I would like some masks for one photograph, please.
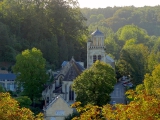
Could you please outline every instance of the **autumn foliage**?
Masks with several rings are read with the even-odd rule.
[[[72,105],[72,107],[77,109],[77,112],[81,113],[79,114],[81,115],[74,118],[72,119],[75,120],[160,120],[160,93],[159,95],[160,87],[160,73],[160,64],[155,67],[151,74],[147,74],[145,75],[144,84],[137,85],[135,90],[128,90],[126,93],[127,98],[131,101],[127,104],[117,104],[113,105],[107,104],[101,107],[97,106],[94,106],[89,104],[83,107],[82,107],[80,102],[77,102]]]
[[[43,116],[44,115],[40,114],[36,116],[34,116],[34,115],[29,109],[25,108],[20,108],[20,107],[17,101],[11,97],[9,93],[0,93],[0,120],[43,120]]]
[[[81,103],[75,103],[71,106],[74,107],[76,107],[78,112],[81,114],[80,117],[76,117],[72,119],[75,120],[105,120],[103,119],[112,120],[158,120],[156,119],[160,118],[160,100],[155,97],[156,96],[147,95],[144,90],[141,94],[137,94],[136,91],[131,90],[127,92],[129,98],[133,98],[133,101],[126,105],[122,104],[117,104],[114,106],[107,104],[102,107],[97,106],[87,105],[85,107],[81,107],[80,104]]]

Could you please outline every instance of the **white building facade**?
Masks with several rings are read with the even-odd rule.
[[[16,91],[17,86],[15,82],[16,76],[16,75],[11,73],[8,73],[4,74],[0,74],[0,85],[5,89],[3,90],[10,91]]]

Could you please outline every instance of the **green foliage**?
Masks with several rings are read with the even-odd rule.
[[[25,96],[21,96],[14,98],[21,104],[19,104],[22,109],[22,107],[29,108],[30,108],[30,106],[32,103],[31,99],[29,97]]]
[[[66,117],[65,118],[64,120],[71,120],[75,117],[78,117],[79,115],[80,114],[76,112],[72,112],[74,113],[70,114]]]
[[[158,52],[156,51],[160,51],[160,37],[156,38],[154,43],[155,43],[153,47],[153,51]]]
[[[51,0],[47,1],[35,0],[29,1],[23,0],[19,1],[15,0],[4,0],[0,2],[0,16],[1,14],[0,21],[1,21],[0,26],[0,41],[1,39],[0,46],[0,61],[4,61],[15,62],[15,56],[25,49],[30,49],[34,47],[39,48],[43,53],[44,57],[49,64],[52,65],[54,64],[56,68],[59,67],[62,61],[70,59],[71,58],[67,58],[71,56],[76,56],[76,52],[72,52],[70,56],[68,51],[64,56],[66,56],[66,59],[60,59],[63,57],[58,57],[63,53],[58,51],[66,51],[70,48],[70,43],[73,43],[73,49],[85,49],[85,45],[81,44],[81,36],[87,36],[87,28],[84,22],[87,21],[86,20],[81,13],[76,0],[66,0],[68,1],[60,0]],[[66,45],[66,49],[60,46],[63,42],[63,38],[65,38]],[[86,54],[86,50],[83,50],[78,53],[82,54]],[[80,62],[86,56],[82,57],[77,57]],[[76,43],[80,44],[77,46],[74,44]]]
[[[0,84],[0,93],[3,92],[5,92],[5,90]]]
[[[158,50],[157,52],[151,51],[148,57],[148,72],[150,73],[154,70],[155,66],[157,66],[160,62],[160,53]]]
[[[72,105],[73,108],[77,108],[76,109],[80,114],[80,116],[77,116],[72,119],[75,120],[87,120],[91,119],[98,120],[123,120],[135,120],[139,119],[144,120],[156,120],[160,117],[159,113],[160,111],[159,106],[160,108],[160,87],[159,80],[160,76],[159,72],[160,68],[160,64],[155,67],[155,68],[152,72],[152,74],[146,74],[145,77],[144,84],[139,84],[136,88],[135,90],[128,90],[126,93],[127,97],[130,101],[129,103],[125,104],[117,104],[113,106],[109,104],[104,105],[101,107],[95,105],[87,104],[87,105],[82,107],[80,102],[77,102]]]
[[[117,32],[119,39],[119,40],[123,40],[126,41],[131,39],[135,39],[136,41],[136,43],[143,43],[148,41],[147,36],[147,35],[146,31],[142,29],[137,26],[133,25],[125,25],[124,27],[120,28]]]
[[[135,90],[138,94],[143,93],[143,92],[145,89],[145,88],[144,84],[140,84],[138,85],[137,85]]]
[[[8,61],[6,62],[12,62],[16,60],[13,58],[15,58],[14,49],[12,47],[10,36],[9,30],[8,26],[4,24],[1,22],[0,23],[0,61],[2,62],[6,61],[4,62]]]
[[[52,64],[57,65],[58,63],[58,57],[59,51],[58,50],[59,48],[58,47],[57,38],[56,37],[52,37],[52,38],[47,40],[43,40],[39,43],[39,47],[41,50],[45,59],[47,59],[47,61],[49,64],[50,65],[54,65]]]
[[[159,92],[160,94],[159,90],[160,92],[160,79],[159,81],[160,76],[159,72],[160,68],[160,64],[159,63],[156,67],[155,65],[155,68],[152,72],[151,74],[147,74],[145,75],[144,84],[145,88],[147,93],[151,95],[154,95],[159,98],[160,96]]]
[[[133,78],[135,84],[140,84],[144,78],[144,76],[147,71],[147,59],[149,54],[148,47],[147,47],[142,44],[139,44],[135,45],[130,45],[123,48],[121,52],[120,60],[119,64],[123,66],[122,68],[126,68],[126,73],[130,74]],[[123,63],[123,64],[120,63],[124,62]]]
[[[109,95],[113,90],[114,84],[116,83],[115,72],[113,68],[109,65],[105,63],[98,61],[97,61],[88,69],[87,69],[79,76],[73,81],[73,85],[72,87],[76,94],[76,96],[77,94],[76,101],[80,101],[83,105],[89,104],[88,103],[96,105],[100,105],[101,106],[109,102],[110,100],[110,95]]]
[[[61,41],[59,43],[59,58],[61,64],[63,61],[68,59],[68,48],[67,43],[65,37],[63,37]],[[63,49],[62,50],[62,48],[63,48]]]
[[[119,56],[121,48],[120,43],[119,45],[118,40],[115,34],[111,33],[113,34],[109,34],[111,35],[109,36],[105,39],[106,53],[111,54],[116,58],[114,59],[119,59]]]
[[[11,97],[9,93],[0,93],[0,115],[1,113],[0,118],[2,120],[43,120],[44,118],[43,119],[43,114],[41,113],[36,116],[35,117],[32,111],[31,113],[31,110],[27,108],[20,108],[19,103],[18,105],[18,101],[17,101]]]
[[[46,82],[48,78],[47,74],[46,73],[45,66],[45,62],[46,62],[42,55],[41,51],[35,48],[33,48],[30,50],[28,49],[24,51],[20,54],[17,55],[16,59],[16,63],[13,67],[13,72],[17,74],[17,78],[16,81],[21,87],[22,85],[23,91],[23,95],[27,96],[33,101],[40,98],[41,97],[41,93],[43,89],[44,85]]]
[[[155,6],[153,7],[149,6],[141,7],[128,6],[124,7],[118,7],[114,6],[116,7],[110,7],[94,9],[86,8],[81,9],[82,12],[84,16],[88,19],[87,24],[89,27],[95,25],[97,26],[97,24],[105,26],[110,28],[115,32],[120,28],[126,25],[130,25],[133,24],[142,28],[146,30],[149,35],[156,35],[156,36],[160,35],[160,14],[160,10],[159,6]],[[101,18],[101,20],[95,18],[102,14],[105,18]],[[94,16],[94,21],[93,23],[93,19],[89,19],[92,17],[90,16]],[[102,22],[99,21],[104,21]]]

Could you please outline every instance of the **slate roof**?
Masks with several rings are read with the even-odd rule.
[[[77,76],[81,74],[84,69],[83,66],[82,66],[77,62],[75,62],[72,58],[70,62],[69,60],[71,66],[68,71],[66,75],[64,77],[63,81],[73,81]]]
[[[64,62],[60,65],[63,67],[69,62],[67,61],[62,61]]]
[[[76,64],[79,70],[83,71],[85,68],[78,62],[76,62]]]
[[[81,62],[76,61],[75,62],[79,68],[79,69],[83,70],[85,68],[79,63]],[[60,65],[63,67],[66,66],[69,61],[63,61],[64,62]]]
[[[114,61],[110,56],[106,55],[106,60],[111,62],[115,62]]]
[[[55,93],[59,93],[64,94],[62,91],[62,86],[61,86],[57,88],[54,88],[56,89],[52,92]]]
[[[98,29],[94,31],[91,35],[94,36],[104,36],[104,34],[97,28]]]
[[[11,73],[7,73],[9,74],[0,74],[0,80],[15,80],[16,79],[16,75]]]
[[[61,95],[59,95],[55,97],[52,101],[53,102],[48,103],[50,104],[43,108],[44,112],[45,111],[50,107],[53,105],[51,104],[54,104],[58,99],[62,99],[67,105],[69,107],[71,106],[65,101]]]

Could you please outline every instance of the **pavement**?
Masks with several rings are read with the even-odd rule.
[[[111,98],[110,104],[120,103],[121,104],[126,104],[125,91],[125,87],[121,84],[123,83],[119,82],[114,86],[114,91],[110,94]]]

